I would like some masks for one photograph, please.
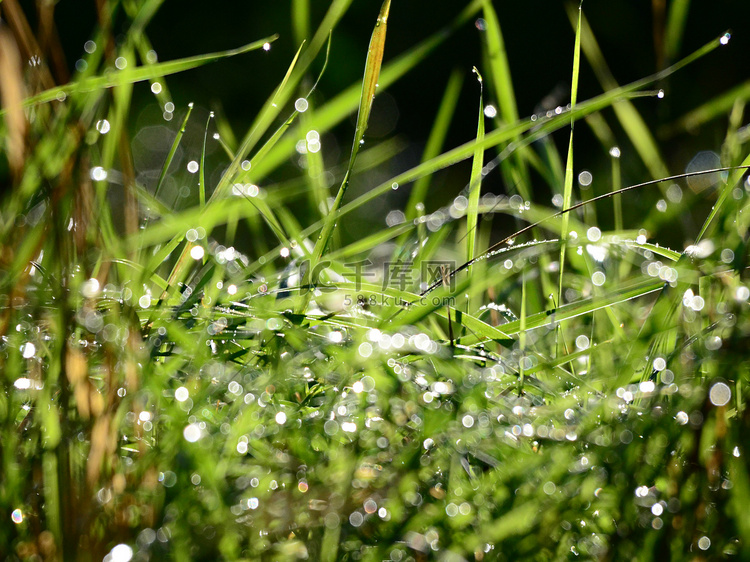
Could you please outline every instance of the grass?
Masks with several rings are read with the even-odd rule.
[[[238,49],[159,63],[152,56],[146,31],[160,1],[105,3],[91,49],[69,82],[56,85],[46,62],[23,72],[24,45],[49,45],[54,35],[47,27],[34,37],[15,1],[0,4],[9,27],[0,28],[1,175],[9,187],[0,210],[0,463],[0,555],[10,560],[424,560],[677,559],[748,555],[750,478],[746,456],[748,374],[748,136],[743,113],[747,84],[707,101],[663,129],[674,138],[710,120],[725,120],[720,170],[680,174],[658,149],[657,127],[639,113],[640,98],[657,96],[659,84],[704,57],[722,57],[728,34],[679,59],[689,2],[671,3],[662,57],[673,65],[624,87],[615,82],[583,12],[569,8],[576,39],[566,46],[573,54],[570,106],[520,120],[500,21],[490,1],[467,1],[451,23],[402,55],[390,52],[385,20],[398,17],[398,2],[373,12],[370,51],[361,37],[363,81],[327,99],[316,92],[350,1],[333,1],[316,28],[307,0],[293,1],[291,19],[299,50],[242,136],[221,112],[173,103],[165,76],[240,55],[249,67],[277,37],[262,38]],[[482,40],[477,126],[475,139],[456,146],[448,133],[465,76],[459,69],[434,96],[439,105],[420,164],[385,179],[379,171],[404,148],[396,138],[372,143],[366,133],[374,96],[411,74],[449,35],[475,23]],[[133,95],[137,82],[149,82],[171,131],[152,176],[135,173]],[[612,177],[589,189],[573,162],[579,136],[589,132],[601,142],[602,165]],[[387,193],[413,185],[402,213],[390,214],[386,227],[347,234]],[[332,165],[325,135],[357,111],[351,151]],[[440,207],[435,178],[450,167],[467,172],[459,185],[444,185],[452,201]],[[579,100],[578,76],[593,69],[603,93]],[[677,220],[702,198],[714,204],[691,230]],[[666,248],[656,234],[679,230],[685,247]],[[645,170],[637,184],[623,180],[625,168]],[[506,192],[492,194],[486,179],[500,176]],[[703,177],[710,187],[696,194],[685,183]],[[127,30],[114,42],[111,17]],[[365,179],[372,187],[365,192],[348,187]],[[555,144],[557,137],[569,148],[564,160]],[[499,100],[500,112],[488,109],[486,100]]]

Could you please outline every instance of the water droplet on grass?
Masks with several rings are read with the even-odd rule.
[[[97,181],[103,181],[107,179],[107,172],[104,168],[100,166],[95,166],[97,167],[92,168],[90,172],[90,176],[92,180]]]
[[[109,556],[104,558],[110,562],[128,562],[132,559],[133,555],[133,549],[126,544],[118,544],[117,546],[113,547],[109,554]]]
[[[26,342],[21,348],[22,356],[27,359],[33,358],[36,353],[36,346],[30,342]]]
[[[727,32],[719,40],[721,45],[727,45],[729,42],[731,38],[731,34]]]
[[[192,423],[185,427],[183,431],[183,435],[186,440],[191,443],[196,442],[201,438],[202,434],[202,430],[197,423]]]
[[[11,519],[13,523],[18,524],[22,523],[24,518],[23,512],[19,509],[14,509],[11,515]]]
[[[709,398],[712,404],[716,406],[724,406],[731,400],[731,390],[729,386],[723,382],[716,382],[711,388],[709,394]]]

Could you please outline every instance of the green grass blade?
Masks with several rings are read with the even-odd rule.
[[[626,100],[612,106],[618,119],[633,145],[653,178],[669,176],[669,172],[654,138],[645,122],[631,102]],[[581,47],[594,72],[605,91],[616,89],[618,85],[609,68],[600,49],[589,23],[585,17],[576,16],[573,6],[568,6],[568,13],[571,24],[581,29]]]
[[[483,176],[484,152],[481,148],[477,148],[474,152],[469,187],[467,215],[467,234],[466,261],[472,261],[475,256],[475,250],[478,231],[478,208]],[[483,80],[479,71],[475,68],[480,87],[478,122],[477,127],[477,146],[480,146],[485,134],[484,116],[483,87]],[[471,274],[471,269],[468,269],[469,275]]]
[[[728,200],[732,198],[732,192],[734,188],[741,179],[742,176],[750,165],[750,155],[748,155],[738,169],[733,170],[722,189],[718,199],[704,223],[696,239],[696,243],[704,238],[710,227],[713,225],[714,221],[719,215]]]
[[[193,109],[193,103],[189,103],[187,112],[175,137],[166,158],[158,179],[154,194],[154,198],[157,197],[169,169],[185,132],[187,124]]]
[[[717,118],[722,117],[730,111],[737,100],[746,101],[750,98],[750,79],[741,84],[714,98],[689,112],[671,124],[665,127],[662,132],[664,136],[671,136],[683,131],[693,132],[703,125]]]
[[[206,147],[209,125],[214,116],[213,112],[210,112],[206,122],[199,164],[199,205],[201,209],[204,209],[206,204],[206,195],[205,172],[205,161]]]
[[[384,51],[390,5],[390,0],[385,0],[381,8],[371,39],[366,62],[354,139],[348,167],[329,215],[324,221],[323,228],[314,248],[311,265],[308,272],[318,263],[324,253],[335,225],[336,215],[347,189],[350,176],[366,130],[369,122],[369,118],[378,82]]]
[[[673,0],[670,4],[667,18],[664,47],[666,60],[669,61],[676,59],[679,54],[681,47],[690,6],[690,0]]]
[[[562,211],[566,211],[571,205],[572,201],[573,173],[573,150],[574,118],[571,116],[571,127],[565,173],[564,182]],[[577,99],[578,83],[580,68],[581,30],[582,9],[579,4],[578,13],[578,19],[576,30],[571,89],[571,110],[575,110]],[[558,294],[557,303],[562,304],[563,294],[564,272],[568,232],[569,214],[566,212],[562,218],[562,231],[561,236],[563,243],[560,250],[559,265],[559,277]]]
[[[291,95],[294,84],[289,83],[303,47],[301,44],[291,62],[284,77],[271,96],[264,105],[255,121],[251,126],[244,138],[232,161],[225,171],[210,199],[211,203],[216,198],[224,195],[227,189],[237,176],[242,162],[259,141],[279,114],[283,106],[288,100]]]
[[[486,28],[482,35],[486,56],[488,61],[492,86],[497,99],[500,122],[505,123],[515,123],[519,118],[517,106],[505,43],[497,14],[491,0],[484,0],[482,10]],[[516,189],[526,200],[531,198],[526,158],[522,155],[527,149],[523,149],[509,159],[501,162],[502,173],[509,188]]]
[[[278,36],[274,35],[248,44],[238,48],[149,65],[108,72],[101,76],[95,76],[43,91],[39,94],[25,99],[23,103],[23,107],[30,107],[62,98],[66,96],[81,93],[89,93],[96,90],[111,88],[118,85],[135,83],[190,70],[215,61],[260,49],[267,43],[275,41]],[[0,114],[4,114],[3,110]]]

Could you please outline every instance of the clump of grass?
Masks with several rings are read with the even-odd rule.
[[[721,170],[694,174],[711,177],[716,203],[683,252],[666,248],[650,237],[683,210],[674,190],[687,175],[670,175],[636,103],[658,82],[727,42],[725,35],[655,75],[621,87],[613,81],[582,11],[570,11],[576,32],[570,108],[519,120],[500,23],[490,1],[471,1],[453,22],[404,55],[389,54],[386,34],[389,0],[376,15],[362,83],[321,104],[308,77],[324,70],[335,29],[351,2],[333,2],[313,34],[306,0],[292,2],[292,18],[301,47],[247,132],[237,141],[221,114],[173,105],[164,77],[211,61],[269,48],[275,36],[212,55],[155,63],[145,29],[160,2],[124,3],[128,31],[116,46],[105,11],[82,69],[68,83],[56,86],[44,63],[28,77],[21,70],[24,45],[51,44],[31,35],[15,2],[5,0],[2,12],[16,25],[0,31],[3,173],[11,187],[0,213],[0,311],[1,431],[0,552],[10,559],[392,559],[537,559],[686,556],[688,552],[747,555],[750,480],[742,436],[748,428],[745,350],[750,332],[747,271],[747,147],[742,96],[730,106],[722,95],[674,125],[729,113]],[[443,151],[462,78],[451,76],[421,163],[348,200],[347,184],[396,154],[397,142],[364,147],[372,97],[409,72],[452,31],[477,18],[485,52],[476,139]],[[135,174],[129,124],[134,83],[148,81],[175,130],[153,179]],[[612,185],[587,201],[575,188],[573,124],[591,128],[612,160]],[[348,243],[338,226],[387,192],[413,184],[414,190],[401,217]],[[358,109],[352,151],[342,164],[326,170],[319,137]],[[430,178],[442,169],[470,159],[472,168],[447,208],[432,205]],[[623,189],[614,130],[621,130],[651,176]],[[655,186],[674,196],[646,218],[625,214],[629,201]],[[603,94],[586,101],[576,100],[582,52],[603,84]],[[686,2],[673,6],[665,54],[678,53]],[[293,157],[303,163],[301,176],[273,186],[271,173]],[[186,198],[170,180],[186,166],[195,179]],[[508,193],[491,194],[483,182],[498,167]],[[557,130],[570,134],[565,165],[550,137]],[[547,208],[537,197],[539,177],[563,208]],[[499,241],[493,222],[530,224]],[[615,205],[614,227],[595,218],[611,200]],[[486,98],[500,100],[501,112],[493,115],[484,106]],[[334,199],[323,176],[326,172],[340,187]],[[219,143],[225,161],[209,153]]]

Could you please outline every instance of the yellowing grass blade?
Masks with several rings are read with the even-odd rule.
[[[385,0],[381,8],[371,39],[368,51],[356,126],[355,134],[349,166],[349,171],[351,171],[366,130],[376,91],[382,63],[386,38],[387,20],[390,8],[390,0]]]
[[[316,243],[312,257],[312,262],[305,279],[306,284],[310,282],[309,273],[313,271],[324,253],[335,225],[336,216],[347,188],[352,170],[367,127],[380,73],[383,57],[388,19],[391,0],[385,0],[382,6],[371,38],[367,56],[353,145],[347,170],[335,200]]]

